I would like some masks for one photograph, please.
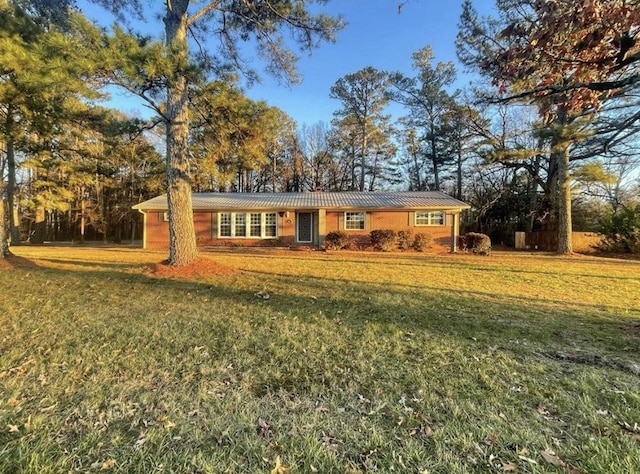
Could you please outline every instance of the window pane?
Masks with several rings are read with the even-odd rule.
[[[277,237],[277,221],[275,213],[266,213],[265,216],[265,237]]]
[[[441,211],[434,211],[430,212],[415,212],[415,226],[441,225],[445,224],[444,223],[444,213]]]
[[[246,214],[242,213],[236,213],[235,216],[235,236],[238,237],[245,237],[246,235]]]
[[[425,212],[416,212],[415,217],[415,224],[418,225],[429,225],[429,213]]]
[[[219,233],[221,237],[231,237],[231,213],[219,213]]]
[[[345,230],[360,230],[365,228],[365,212],[345,212]]]
[[[261,237],[261,220],[262,214],[258,213],[250,213],[250,237]]]

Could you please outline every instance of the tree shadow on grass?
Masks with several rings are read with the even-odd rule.
[[[525,349],[530,352],[540,348],[552,350],[585,348],[624,357],[634,353],[628,347],[640,348],[640,333],[631,330],[640,318],[640,312],[622,313],[622,309],[575,302],[568,304],[560,300],[474,291],[459,291],[435,285],[415,284],[371,283],[335,278],[290,275],[246,270],[232,277],[222,275],[213,277],[199,276],[194,279],[171,278],[145,273],[127,271],[133,268],[141,269],[145,264],[110,264],[108,272],[89,270],[90,263],[68,260],[76,269],[47,268],[47,281],[58,275],[62,281],[68,281],[71,274],[85,283],[85,299],[90,298],[93,305],[107,305],[117,301],[117,295],[130,295],[132,300],[142,298],[151,306],[155,304],[174,317],[188,321],[190,317],[207,318],[206,308],[229,308],[231,317],[255,317],[276,328],[280,323],[296,320],[306,326],[334,320],[337,330],[350,333],[356,338],[368,327],[375,325],[386,330],[408,333],[421,332],[431,337],[486,347],[498,347],[514,354],[522,355],[524,341],[530,345]],[[18,258],[16,268],[27,269],[40,268],[28,259]],[[107,295],[100,295],[104,285],[111,289]],[[135,310],[122,304],[124,314]],[[69,309],[83,312],[91,309],[79,307]],[[101,284],[107,274],[110,283]],[[129,317],[137,319],[141,317],[132,313]],[[267,314],[275,320],[265,319]],[[233,314],[241,310],[243,315]]]
[[[13,254],[11,254],[4,258],[0,259],[0,269],[34,269],[39,267],[33,260]]]

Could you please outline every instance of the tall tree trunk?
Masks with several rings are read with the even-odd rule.
[[[558,194],[557,198],[558,224],[558,244],[557,253],[562,254],[569,254],[573,252],[572,243],[572,230],[571,207],[572,197],[570,183],[569,162],[570,156],[568,143],[562,143],[560,150],[553,153],[557,154],[558,174]]]
[[[40,244],[44,243],[46,237],[47,229],[46,216],[46,212],[45,208],[42,204],[38,203],[35,210],[35,215],[33,235],[31,237],[30,242],[36,244]]]
[[[15,205],[16,181],[16,172],[15,151],[13,133],[13,112],[10,106],[7,114],[6,133],[7,137],[6,146],[7,170],[7,177],[6,192],[8,211],[7,209],[9,225],[11,245],[20,245],[20,236],[18,223],[16,221],[16,215],[14,211]]]
[[[558,254],[569,254],[573,252],[572,243],[572,231],[571,208],[572,201],[569,164],[570,164],[570,152],[569,150],[571,142],[570,133],[571,119],[565,106],[559,105],[557,111],[556,117],[554,125],[555,131],[551,143],[551,164],[555,163],[557,168],[556,193],[557,220]]]
[[[439,167],[437,145],[435,135],[436,131],[432,121],[430,128],[430,136],[429,141],[431,149],[431,155],[433,168],[434,178],[434,189],[439,192],[440,190]]]
[[[7,258],[10,254],[7,227],[6,210],[4,197],[6,189],[6,185],[0,174],[0,258]]]
[[[456,193],[456,197],[458,200],[462,200],[462,190],[463,168],[463,156],[461,143],[461,139],[458,137],[457,146],[457,163],[456,176],[457,182]]]
[[[188,135],[189,131],[186,70],[188,61],[187,40],[187,14],[188,0],[176,0],[167,3],[167,12],[164,20],[165,24],[166,42],[175,65],[176,73],[168,79],[167,92],[167,109],[166,113],[167,125],[166,137],[167,145],[166,159],[167,163],[167,186],[169,221],[169,264],[176,266],[187,265],[195,260],[198,255],[194,228],[189,163]]]

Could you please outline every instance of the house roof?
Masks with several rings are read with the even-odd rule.
[[[468,204],[437,191],[408,191],[406,192],[316,192],[294,193],[193,193],[192,198],[192,205],[194,210],[211,210],[222,211],[245,210],[300,210],[333,209],[417,209],[458,210],[471,208]],[[154,210],[167,210],[167,198],[166,193],[133,206],[133,209],[145,211]]]

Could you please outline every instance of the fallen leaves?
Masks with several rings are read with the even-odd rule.
[[[91,468],[94,469],[104,471],[114,468],[116,464],[115,460],[114,460],[110,458],[103,461],[97,461],[92,464],[91,463]]]
[[[640,427],[637,422],[632,426],[628,423],[624,421],[617,422],[618,424],[623,430],[625,434],[638,441],[640,441]]]
[[[264,300],[269,300],[271,296],[269,295],[271,294],[262,291],[258,291],[253,295],[257,298]]]
[[[564,471],[570,474],[580,474],[581,471],[569,465],[562,460],[557,456],[555,452],[549,449],[547,449],[543,451],[542,450],[541,454],[544,460],[549,463],[555,466],[563,468]]]
[[[281,460],[280,456],[277,456],[276,459],[275,463],[275,467],[270,471],[270,474],[283,474],[289,471],[289,470],[288,466],[284,465]]]
[[[260,436],[265,437],[269,436],[273,434],[273,432],[270,426],[263,418],[259,417],[257,421],[256,430],[257,434]]]

